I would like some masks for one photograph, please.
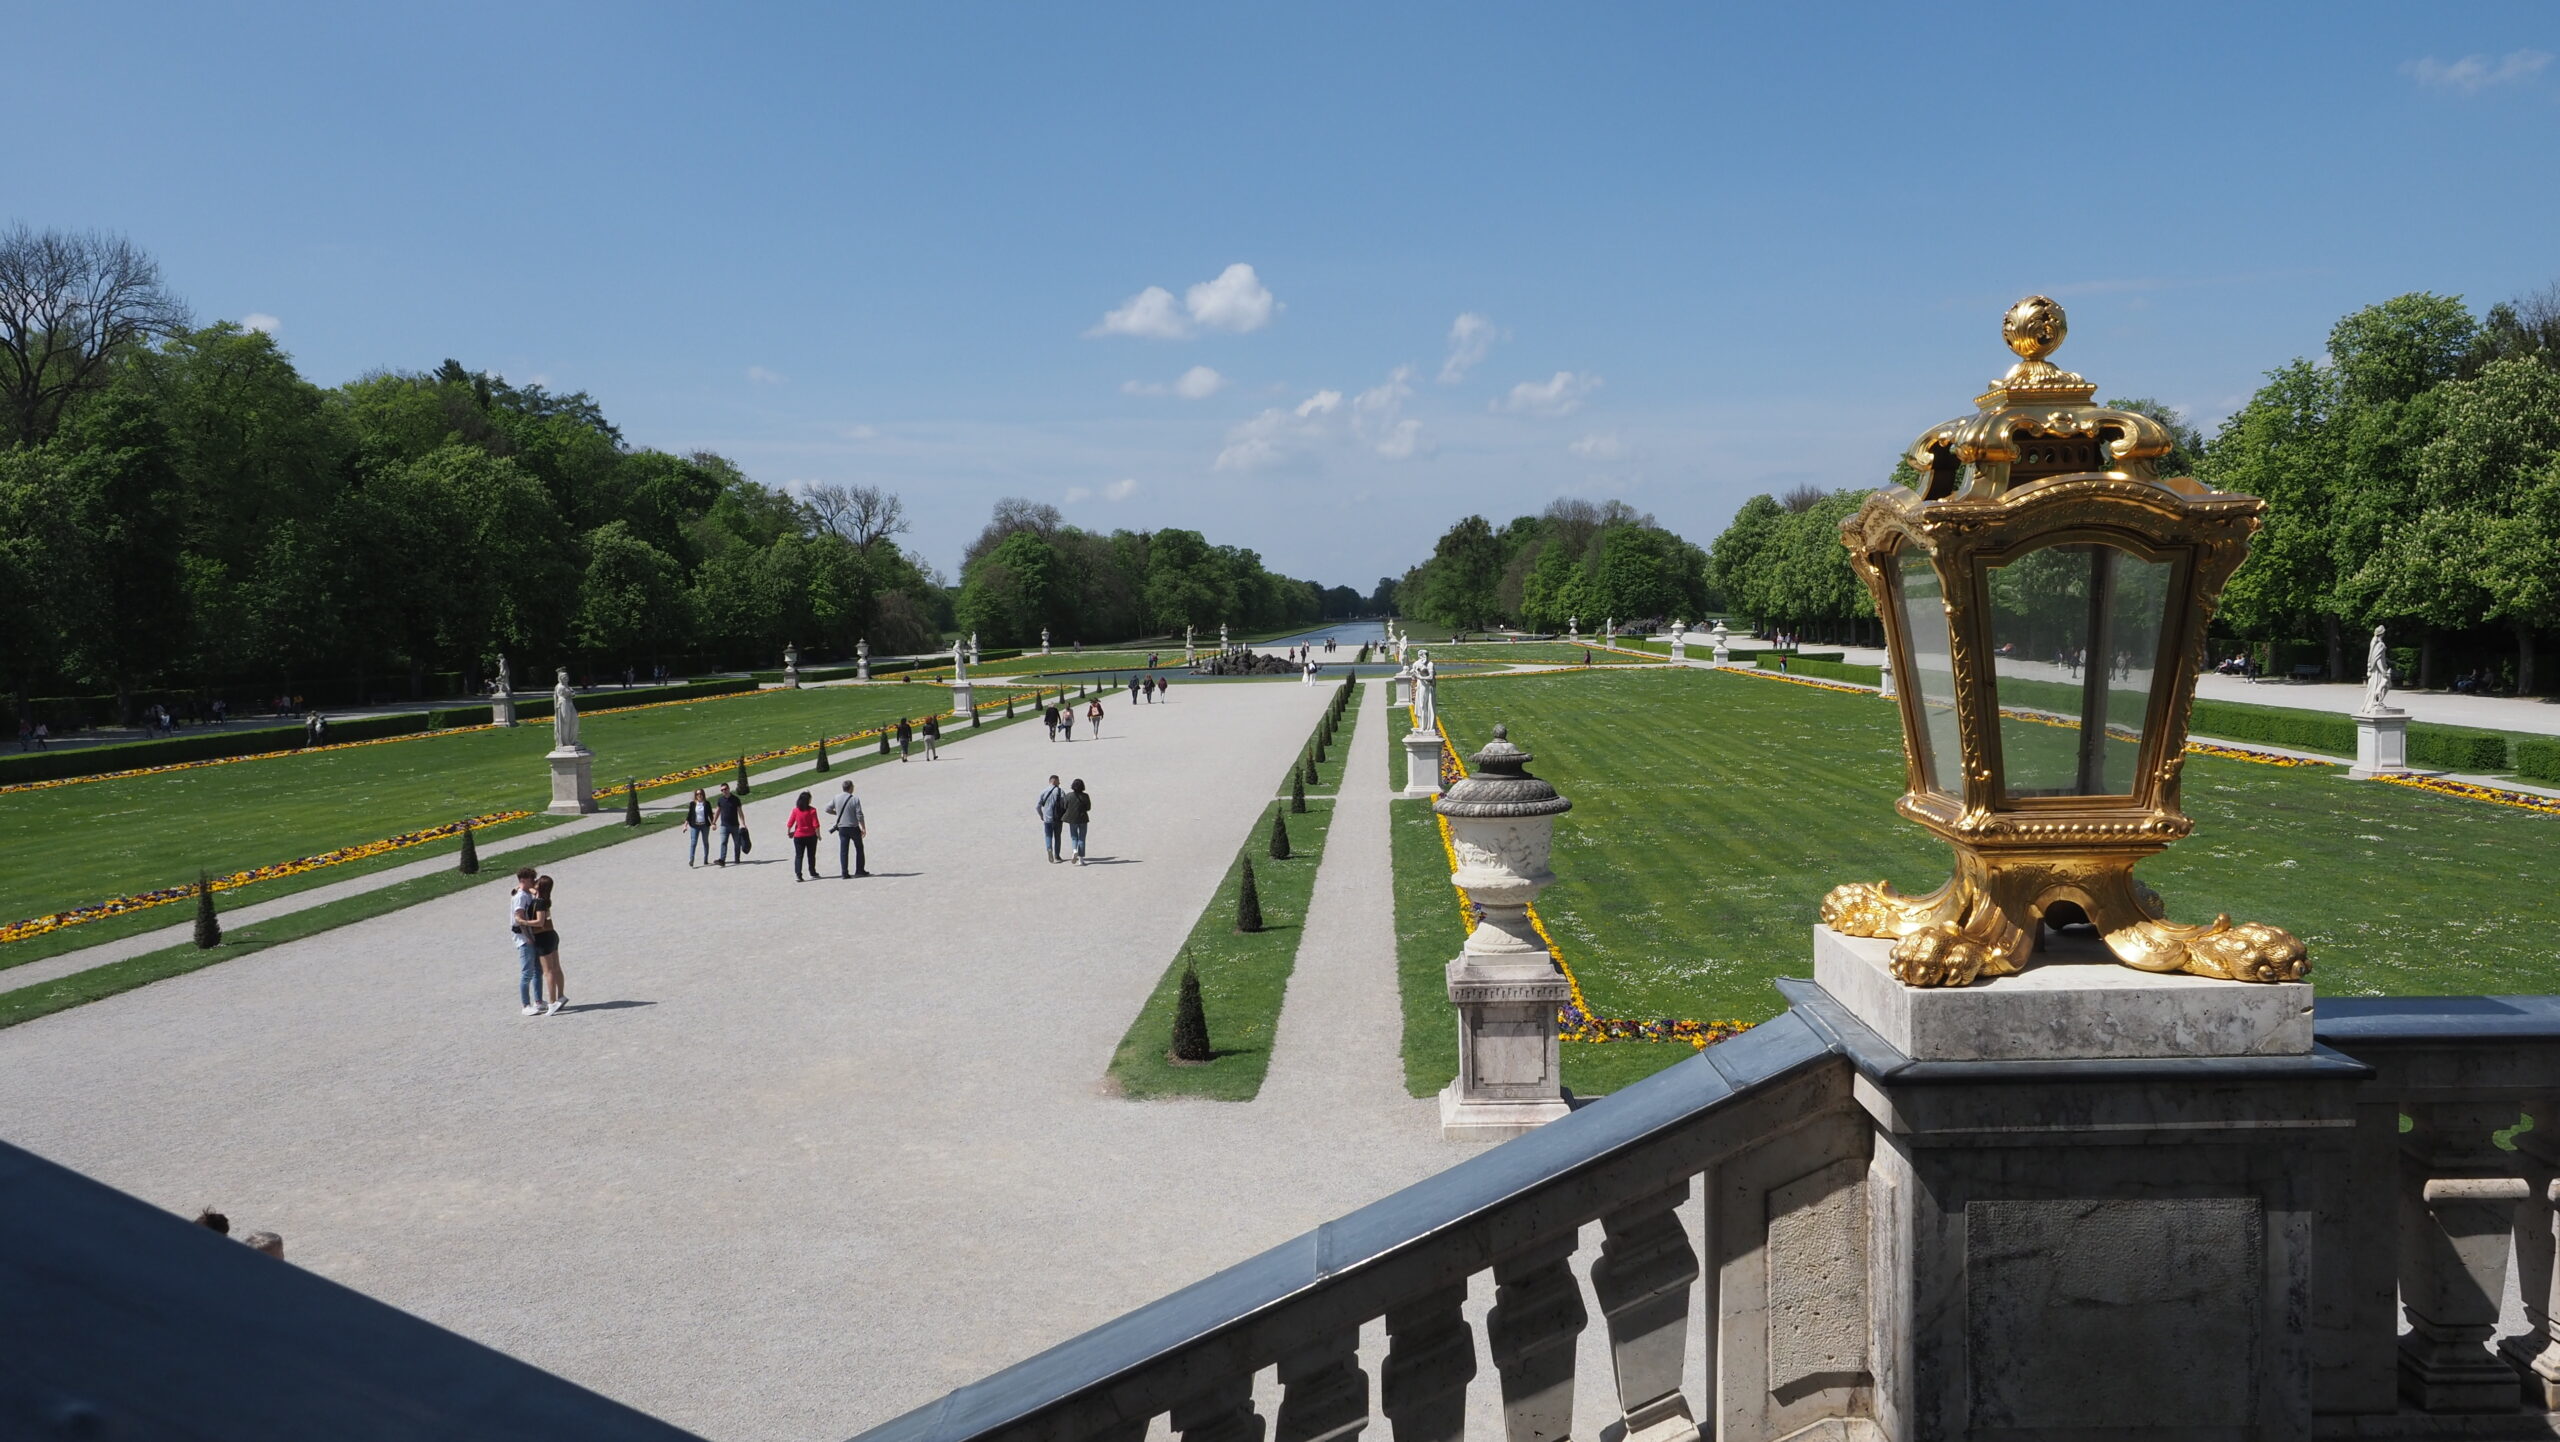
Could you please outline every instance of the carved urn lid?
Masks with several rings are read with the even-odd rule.
[[[1530,775],[1525,768],[1534,756],[1509,742],[1506,725],[1496,724],[1490,742],[1470,760],[1471,774],[1451,787],[1435,804],[1435,811],[1444,816],[1463,818],[1504,818],[1554,816],[1569,811],[1572,804],[1547,782]]]

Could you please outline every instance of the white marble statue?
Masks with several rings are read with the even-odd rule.
[[[1050,629],[1044,626],[1041,632],[1041,648],[1044,655],[1051,653],[1051,634]]]
[[[955,639],[953,646],[953,679],[955,684],[967,681],[967,656],[964,642]]]
[[[1427,649],[1421,649],[1413,663],[1414,681],[1414,704],[1416,712],[1416,728],[1427,730],[1436,726],[1436,668]]]
[[[512,684],[510,667],[506,657],[502,653],[497,660],[497,674],[493,687],[493,694],[500,697],[508,697],[512,695]]]
[[[866,637],[857,641],[857,652],[858,680],[866,681],[870,679],[869,672],[870,654]]]
[[[512,728],[518,724],[513,696],[511,672],[506,658],[502,653],[498,658],[496,678],[491,682],[493,701],[493,721],[500,727]]]
[[[974,664],[981,660],[978,635],[973,629],[968,640],[968,653],[970,662]]]
[[[1229,638],[1229,629],[1226,623],[1222,622],[1220,628],[1220,648],[1222,652],[1232,649],[1232,644]]]
[[[2377,624],[2372,633],[2368,644],[2365,713],[2380,714],[2392,711],[2388,699],[2392,684],[2391,664],[2384,627]]]
[[[565,751],[579,749],[579,723],[567,667],[558,668],[553,700],[554,706],[555,749]]]

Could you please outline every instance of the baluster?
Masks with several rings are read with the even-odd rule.
[[[2523,1378],[2528,1407],[2560,1412],[2560,1335],[2554,1335],[2553,1316],[2560,1311],[2560,1272],[2555,1271],[2555,1250],[2560,1250],[2560,1098],[2538,1097],[2527,1105],[2533,1128],[2516,1136],[2518,1157],[2532,1194],[2517,1213],[2515,1240],[2518,1286],[2528,1325],[2526,1335],[2506,1340],[2500,1347]]]
[[[1496,1264],[1496,1301],[1486,1320],[1490,1350],[1499,1374],[1508,1442],[1560,1442],[1571,1434],[1577,1339],[1588,1319],[1579,1284],[1569,1264],[1578,1239],[1569,1233]]]
[[[1477,1370],[1473,1337],[1461,1311],[1467,1291],[1462,1284],[1427,1295],[1385,1315],[1390,1344],[1382,1370],[1382,1409],[1390,1420],[1393,1442],[1460,1442],[1464,1435],[1465,1389]]]
[[[1352,1442],[1365,1427],[1369,1414],[1368,1377],[1358,1364],[1358,1333],[1356,1327],[1283,1358],[1277,1370],[1283,1391],[1276,1419],[1276,1442]]]
[[[2423,1410],[2438,1413],[2515,1411],[2519,1402],[2517,1375],[2488,1345],[2500,1315],[2509,1252],[2518,1206],[2530,1192],[2513,1159],[2495,1148],[2492,1132],[2513,1122],[2517,1112],[2493,1105],[2425,1104],[2409,1107],[2414,1129],[2402,1137],[2402,1298],[2413,1330],[2399,1344],[2402,1395]]]
[[[1247,1372],[1221,1382],[1171,1409],[1170,1426],[1187,1442],[1262,1442],[1265,1420],[1254,1410],[1252,1394],[1253,1373]]]
[[[1701,1274],[1698,1259],[1676,1210],[1688,1199],[1689,1185],[1685,1182],[1605,1216],[1605,1241],[1591,1276],[1607,1322],[1627,1442],[1698,1442],[1700,1432],[1682,1387],[1692,1286]]]

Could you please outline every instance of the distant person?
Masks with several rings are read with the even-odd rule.
[[[565,983],[560,962],[560,935],[552,914],[554,882],[551,877],[543,876],[536,879],[533,923],[537,928],[535,939],[541,974],[537,984],[537,1001],[541,1000],[538,989],[546,983],[550,994],[545,1014],[556,1014],[566,1002]]]
[[[1058,719],[1059,708],[1054,704],[1045,704],[1043,716],[1048,739],[1052,743],[1057,741]]]
[[[1104,714],[1104,710],[1097,696],[1089,702],[1085,712],[1088,730],[1096,740],[1099,736],[1099,726]]]
[[[895,733],[902,763],[908,760],[912,742],[913,732],[909,719],[902,715],[898,720]]]
[[[842,783],[841,794],[828,808],[832,828],[839,842],[839,860],[840,880],[868,876],[864,843],[867,830],[863,808],[857,796],[855,783],[849,779]],[[850,868],[847,863],[848,853],[851,858]]]
[[[1041,823],[1047,858],[1052,863],[1060,862],[1060,835],[1064,815],[1066,794],[1059,785],[1059,778],[1054,774],[1049,777],[1047,786],[1035,800],[1035,812]]]
[[[1128,682],[1128,688],[1131,702],[1133,705],[1138,703],[1141,691],[1141,679],[1137,674],[1132,674]]]
[[[734,845],[737,859],[742,863],[746,855],[742,802],[732,791],[730,783],[722,783],[715,804],[715,814],[720,833],[719,854],[716,865],[727,866]]]
[[[938,717],[928,715],[923,721],[921,731],[923,742],[929,761],[938,759],[938,742],[941,734]]]
[[[1072,742],[1076,716],[1072,703],[1068,701],[1061,704],[1058,708],[1061,739]]]
[[[817,853],[820,819],[809,792],[803,791],[786,818],[786,833],[792,842],[795,883],[805,879],[817,879],[819,875]]]
[[[48,721],[39,720],[34,729],[34,737],[37,750],[47,749],[49,745],[50,730]]]
[[[1084,781],[1080,778],[1072,782],[1070,789],[1064,800],[1062,815],[1073,849],[1073,864],[1081,865],[1085,862],[1087,834],[1091,810],[1091,795],[1087,792]]]
[[[538,898],[535,888],[537,873],[531,866],[519,868],[509,895],[510,931],[520,967],[520,1002],[523,1016],[533,1016],[541,1013],[542,978],[536,930],[532,926]]]
[[[714,809],[704,790],[696,789],[688,806],[684,825],[688,835],[688,869],[712,860],[711,829],[715,820]]]

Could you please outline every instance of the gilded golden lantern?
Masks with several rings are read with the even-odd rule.
[[[2257,923],[2173,924],[2133,868],[2191,830],[2178,801],[2192,690],[2210,615],[2266,509],[2263,500],[2152,472],[2174,441],[2152,417],[2093,404],[2095,385],[2047,360],[2066,334],[2065,315],[2052,299],[2034,295],[2009,310],[2002,331],[2021,359],[1977,401],[1977,412],[1928,430],[1910,451],[1921,489],[1887,486],[1841,527],[1855,567],[1873,592],[1898,676],[1908,788],[1897,809],[1949,842],[1956,874],[1929,895],[1905,898],[1883,882],[1840,885],[1823,900],[1822,921],[1847,935],[1894,938],[1891,968],[1909,986],[1957,985],[2021,970],[2036,952],[2043,927],[2091,926],[2127,966],[2245,981],[2298,980],[2309,967],[2301,943],[2283,930]]]

